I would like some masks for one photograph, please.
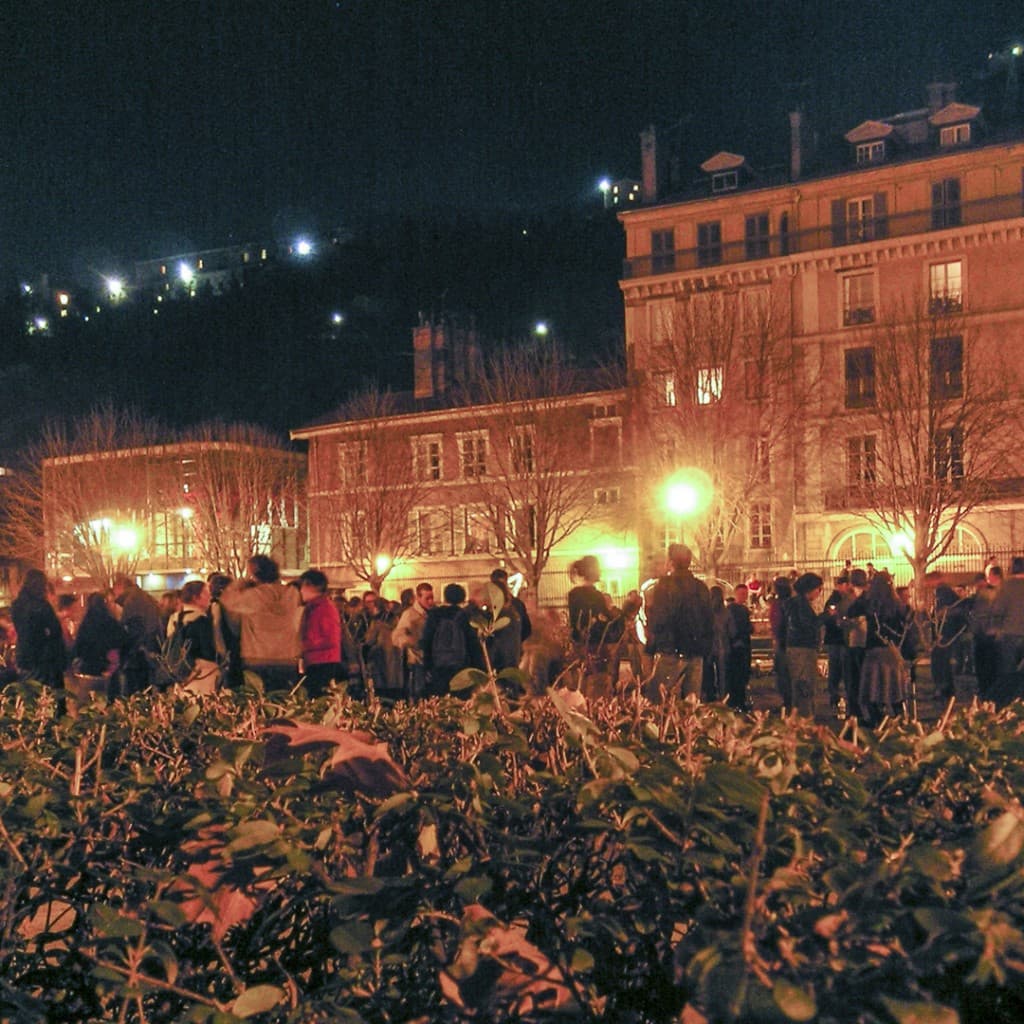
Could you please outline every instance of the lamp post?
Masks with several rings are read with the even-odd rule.
[[[667,510],[678,518],[680,541],[684,541],[684,520],[697,518],[709,507],[713,494],[713,487],[710,477],[702,470],[692,467],[678,471],[666,482],[664,492],[664,503]]]

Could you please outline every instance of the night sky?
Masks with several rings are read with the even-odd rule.
[[[459,209],[540,211],[586,197],[601,175],[639,176],[638,131],[647,123],[678,127],[693,144],[693,166],[721,147],[767,162],[784,158],[788,111],[799,100],[823,121],[838,116],[849,128],[863,118],[921,105],[925,81],[964,77],[1024,28],[1022,3],[966,0],[734,0],[575,2],[560,0],[227,0],[203,2],[25,0],[5,3],[1,25],[0,274],[105,273],[131,258],[359,223],[371,215]]]

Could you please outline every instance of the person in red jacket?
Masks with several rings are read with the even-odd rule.
[[[342,628],[339,612],[327,593],[327,576],[319,570],[310,568],[299,577],[300,596],[304,605],[300,630],[302,667],[305,677],[305,685],[308,695],[313,698],[325,695],[330,680],[340,681],[345,678],[341,662]]]

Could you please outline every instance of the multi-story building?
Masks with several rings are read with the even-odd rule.
[[[18,491],[12,527],[28,536],[35,525],[29,520],[40,512],[45,570],[66,588],[99,587],[119,571],[138,576],[145,589],[158,590],[180,586],[185,577],[223,571],[238,576],[251,552],[266,553],[277,559],[284,573],[298,573],[306,564],[306,514],[303,489],[306,461],[301,453],[234,440],[208,439],[163,445],[157,444],[44,458],[37,510],[30,491]]]
[[[311,556],[336,585],[356,589],[384,585],[390,597],[424,579],[439,587],[449,582],[480,583],[499,565],[533,578],[537,599],[542,605],[562,605],[570,583],[568,565],[585,554],[597,554],[605,569],[604,584],[615,595],[635,587],[638,575],[636,538],[624,509],[632,487],[626,389],[619,383],[566,368],[555,361],[516,362],[482,375],[475,333],[452,324],[421,323],[413,332],[415,388],[412,392],[362,397],[336,413],[292,432],[292,438],[308,441]]]
[[[194,293],[201,288],[211,288],[215,293],[241,281],[246,271],[266,263],[270,255],[266,247],[253,242],[204,250],[187,252],[136,262],[134,266],[134,286],[142,291],[156,295],[175,293]]]
[[[669,457],[705,470],[731,494],[726,526],[708,540],[701,560],[743,569],[870,561],[909,575],[901,549],[913,547],[915,534],[938,528],[950,543],[933,545],[928,562],[980,568],[988,551],[1024,547],[1024,487],[1020,459],[1007,450],[1006,436],[1019,419],[1024,343],[1024,135],[1014,117],[987,117],[982,106],[957,101],[954,85],[929,86],[927,107],[866,121],[845,132],[840,163],[828,164],[808,146],[809,133],[800,113],[790,115],[790,165],[783,171],[760,172],[740,154],[719,151],[700,164],[701,176],[693,187],[664,196],[653,128],[642,134],[644,206],[619,213],[627,237],[623,280],[627,366],[652,420],[673,425],[677,443]],[[924,505],[936,521],[927,525]]]

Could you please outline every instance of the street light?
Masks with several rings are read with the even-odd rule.
[[[667,510],[678,518],[680,527],[680,540],[683,540],[682,531],[683,520],[698,517],[710,506],[714,491],[711,479],[704,471],[693,466],[676,472],[666,483],[664,493],[664,503]]]
[[[105,281],[108,297],[111,301],[116,302],[125,298],[125,288],[123,280],[118,277],[107,277]]]

